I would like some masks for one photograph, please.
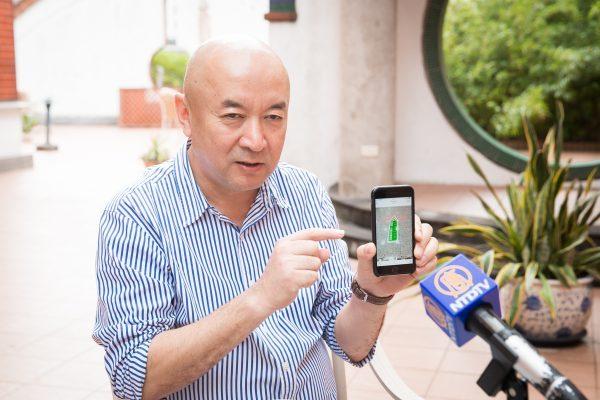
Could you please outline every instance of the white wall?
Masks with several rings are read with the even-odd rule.
[[[514,174],[490,162],[462,139],[449,124],[438,107],[426,79],[421,48],[422,24],[426,0],[397,1],[397,17],[396,132],[395,178],[398,182],[448,184],[482,184],[481,180],[470,168],[465,155],[467,151],[473,154],[494,185],[507,183]]]
[[[274,22],[270,24],[269,37],[270,44],[282,59],[288,70],[291,81],[291,97],[287,136],[282,159],[296,165],[314,172],[325,185],[330,185],[337,181],[339,176],[340,128],[339,114],[340,98],[339,64],[340,14],[340,0],[317,1],[309,0],[296,0],[296,9],[298,17],[297,22]]]
[[[112,0],[41,0],[15,20],[15,43],[18,90],[26,94],[31,101],[42,101],[47,97],[53,98],[53,115],[59,118],[65,116],[105,118],[115,118],[118,114],[118,88],[123,87],[149,87],[148,65],[150,56],[163,42],[162,21],[162,8],[160,0],[130,0],[126,1]]]
[[[47,97],[53,98],[53,115],[57,118],[79,118],[105,120],[116,120],[119,110],[119,88],[150,87],[149,64],[151,56],[163,43],[163,1],[157,0],[40,0],[15,20],[15,46],[18,90],[27,95],[31,101],[42,102]],[[268,24],[262,16],[268,9],[268,0],[208,0],[207,13],[210,27],[200,29],[199,24],[202,20],[199,11],[203,0],[171,0],[169,4],[170,16],[169,31],[180,46],[191,52],[197,47],[207,34],[242,33],[251,34],[264,40],[268,39]]]

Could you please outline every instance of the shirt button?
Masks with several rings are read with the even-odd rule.
[[[288,371],[289,373],[289,365],[287,361],[284,361],[282,364],[283,371],[287,373]]]

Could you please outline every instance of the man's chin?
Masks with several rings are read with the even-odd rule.
[[[232,181],[235,191],[240,192],[246,192],[259,189],[264,183],[268,176],[264,174],[253,176],[238,176],[234,179]]]

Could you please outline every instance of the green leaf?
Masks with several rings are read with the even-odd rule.
[[[453,256],[446,256],[442,257],[438,257],[437,262],[437,267],[439,267],[446,263],[454,258]]]
[[[556,306],[553,293],[549,284],[544,274],[540,271],[538,275],[541,282],[542,287],[540,293],[541,298],[548,307],[550,312],[551,319],[554,320],[556,317]]]
[[[563,147],[564,135],[563,125],[564,121],[564,108],[561,101],[557,101],[556,105],[558,117],[558,120],[556,126],[556,138],[554,159],[559,163]]]
[[[438,253],[436,254],[441,254],[449,252],[458,252],[463,253],[471,257],[482,255],[482,251],[474,247],[465,245],[461,245],[452,243],[445,242],[441,242],[438,246]]]
[[[545,232],[548,207],[548,198],[550,187],[550,181],[547,181],[544,185],[542,189],[536,202],[535,210],[534,215],[532,235],[532,257],[536,258],[535,257],[535,253],[539,237]]]
[[[589,227],[590,226],[594,224],[599,220],[600,220],[600,210],[595,216],[591,217],[590,221],[588,223]]]
[[[529,263],[531,257],[529,247],[524,247],[522,252],[521,254],[521,258],[524,265],[530,264]]]
[[[522,309],[522,301],[524,293],[524,287],[523,282],[521,279],[516,285],[513,291],[513,296],[510,309],[508,322],[510,326],[514,326],[515,322],[517,321],[519,316]]]
[[[522,118],[523,127],[529,153],[530,159],[532,159],[534,155],[538,148],[538,143],[537,138],[529,120],[524,116]]]
[[[493,270],[494,266],[494,250],[488,250],[488,251],[484,253],[481,257],[480,262],[480,266],[483,271],[489,276],[490,276]]]
[[[471,155],[467,153],[467,157],[470,164],[472,168],[483,180],[487,188],[492,194],[504,213],[507,218],[509,217],[508,213],[503,203],[500,199],[496,191],[490,183],[487,177],[483,172],[478,164]]]
[[[597,166],[596,168],[595,168],[591,171],[587,177],[584,192],[584,194],[588,194],[590,192],[592,183],[598,170]]]
[[[559,160],[554,160],[555,150],[555,142],[556,134],[555,129],[556,128],[552,127],[547,134],[543,145],[542,149],[545,154],[548,161],[552,161],[553,169],[558,169]],[[549,159],[551,155],[552,159]]]
[[[531,290],[531,286],[538,273],[539,265],[537,262],[530,262],[532,263],[528,264],[525,270],[525,280],[524,278],[525,286],[525,290],[528,294]]]
[[[489,233],[493,233],[494,229],[490,227],[486,226],[468,223],[469,224],[459,224],[447,226],[440,229],[440,232],[445,233],[455,233],[465,235],[471,235]]]
[[[569,243],[563,248],[560,249],[556,254],[561,255],[565,254],[574,249],[585,241],[588,236],[588,233],[587,228],[586,230]]]
[[[513,279],[516,275],[521,266],[521,263],[507,263],[500,269],[496,276],[495,280],[499,287],[501,287],[506,283]]]
[[[572,266],[568,265],[564,265],[561,270],[562,271],[563,271],[568,280],[571,284],[572,285],[576,285],[578,284],[578,280]]]
[[[471,193],[477,198],[484,209],[488,214],[489,215],[495,220],[499,227],[502,227],[506,230],[508,230],[508,224],[506,220],[499,217],[495,211],[489,205],[479,194],[473,191]]]
[[[585,271],[596,279],[596,280],[600,280],[600,270],[599,268],[595,268],[589,267],[588,268],[584,268]]]
[[[562,270],[561,271],[561,267],[553,264],[548,264],[548,268],[552,273],[556,279],[557,279],[561,282],[564,287],[570,287],[571,285],[569,281]]]
[[[579,252],[577,252],[574,258],[574,265],[580,267],[590,267],[595,265],[600,262],[600,247],[592,247],[594,248],[589,248]]]

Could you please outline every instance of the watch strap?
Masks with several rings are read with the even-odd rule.
[[[394,296],[394,295],[383,297],[376,296],[361,288],[356,279],[353,279],[351,286],[351,289],[354,295],[356,295],[361,301],[370,303],[376,305],[384,305],[388,303]]]

